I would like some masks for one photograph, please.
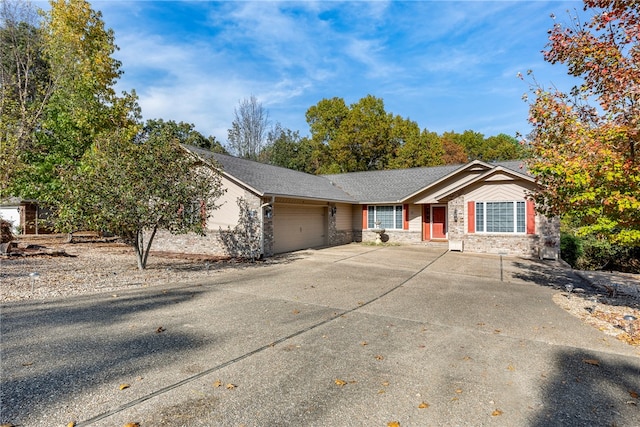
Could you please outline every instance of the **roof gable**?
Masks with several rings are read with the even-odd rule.
[[[434,197],[439,200],[443,200],[463,191],[467,188],[481,182],[493,182],[516,181],[526,181],[531,183],[535,183],[535,179],[531,176],[525,173],[516,171],[507,167],[500,165],[498,165],[476,176],[469,180],[462,182],[458,185],[450,188]]]

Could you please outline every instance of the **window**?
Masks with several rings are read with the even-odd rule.
[[[509,201],[507,202],[476,202],[475,209],[475,232],[500,233],[526,233],[526,209],[524,201]]]
[[[391,229],[402,229],[403,227],[402,205],[393,205],[389,206],[368,206],[367,224],[367,228],[372,229],[378,228]]]

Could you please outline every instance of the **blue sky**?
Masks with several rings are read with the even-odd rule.
[[[540,1],[482,1],[338,2],[332,1],[312,2],[114,1],[91,1],[94,9],[102,11],[105,25],[114,30],[124,73],[118,84],[120,90],[136,89],[145,119],[156,118],[193,123],[204,136],[213,135],[224,144],[239,101],[254,95],[268,112],[271,121],[308,136],[305,112],[323,98],[342,97],[349,105],[369,94],[383,99],[386,111],[416,121],[421,128],[436,132],[473,130],[486,135],[528,133],[527,105],[521,98],[529,86],[515,76],[532,68],[539,83],[567,89],[577,82],[567,76],[565,66],[545,64],[540,52],[546,44],[547,30],[553,26],[552,13],[562,22],[567,22],[568,10],[581,9],[582,2]]]

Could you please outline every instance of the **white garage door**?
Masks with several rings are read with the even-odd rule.
[[[327,232],[326,207],[314,207],[279,204],[275,203],[273,213],[274,239],[274,253],[280,253],[322,246],[326,245],[327,239]]]

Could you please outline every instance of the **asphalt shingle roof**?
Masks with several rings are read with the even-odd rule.
[[[207,150],[194,147],[186,147],[203,159],[213,159],[219,163],[223,171],[264,195],[275,195],[333,201],[342,201],[350,203],[357,202],[353,197],[334,185],[328,180],[322,177],[240,158],[211,152]]]
[[[325,177],[350,194],[357,200],[370,203],[396,202],[416,192],[462,167],[461,165],[449,165],[445,166],[390,170],[357,172],[343,174],[325,175]]]
[[[464,164],[379,171],[356,172],[341,174],[323,175],[328,179],[361,202],[375,203],[398,202],[434,183],[459,169],[465,168]],[[527,171],[523,167],[523,161],[508,161],[493,164],[493,166],[500,166],[526,175]]]
[[[391,170],[358,172],[317,176],[280,167],[212,152],[207,150],[189,146],[188,149],[204,159],[215,159],[226,173],[264,195],[274,195],[354,203],[384,203],[398,202],[432,184],[465,166],[460,164],[441,166]],[[528,173],[522,161],[508,161],[492,164],[524,174]]]

